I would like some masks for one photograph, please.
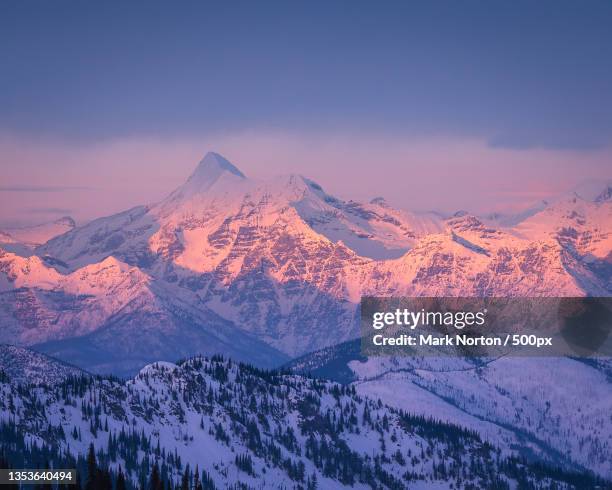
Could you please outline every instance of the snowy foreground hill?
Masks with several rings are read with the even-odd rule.
[[[608,186],[590,200],[573,193],[515,218],[496,222],[461,213],[446,218],[432,213],[419,214],[395,210],[379,197],[367,203],[341,200],[325,192],[322,186],[297,174],[261,181],[250,179],[219,154],[208,153],[186,182],[160,202],[138,207],[73,228],[22,255],[13,245],[0,243],[0,341],[29,346],[94,372],[133,375],[147,363],[221,351],[236,359],[264,367],[278,366],[291,358],[358,337],[357,307],[361,296],[608,296],[612,294],[612,203]]]
[[[71,376],[79,376],[84,372],[75,367],[34,351],[9,345],[0,345],[0,368],[12,382],[24,385],[42,383],[53,385],[65,380]]]
[[[41,376],[36,384],[22,382],[16,371],[29,354],[14,349],[3,357],[4,368],[13,355],[12,377],[3,368],[0,375],[0,450],[13,466],[53,465],[57,467],[78,467],[83,479],[86,475],[84,456],[93,442],[99,467],[109,469],[113,478],[120,466],[131,487],[146,486],[154,464],[160,469],[161,479],[178,485],[183,475],[196,471],[204,488],[282,488],[287,489],[378,488],[611,488],[611,484],[578,467],[567,473],[538,461],[527,462],[483,440],[478,433],[387,406],[379,400],[362,395],[353,387],[285,373],[265,371],[219,358],[195,358],[176,364],[161,362],[146,366],[135,378],[125,381],[65,371],[65,378]],[[50,372],[57,373],[52,358],[38,361],[46,363]]]
[[[366,358],[361,355],[359,341],[352,341],[313,353],[288,363],[287,368],[296,373],[302,372],[352,385],[360,395],[380,398],[393,407],[425,416],[433,413],[440,420],[472,429],[485,440],[523,456],[541,458],[565,468],[585,467],[607,478],[612,478],[612,363],[610,359],[549,358],[502,358],[495,359],[415,357],[394,358],[388,357]]]

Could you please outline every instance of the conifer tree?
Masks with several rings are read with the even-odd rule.
[[[159,467],[156,461],[152,469],[149,484],[149,490],[163,490],[163,486],[162,481],[160,477]]]
[[[189,479],[189,465],[186,465],[186,467],[183,474],[181,484],[181,490],[190,490]]]
[[[196,466],[194,474],[194,482],[193,486],[194,490],[202,490],[202,485],[200,481],[199,469],[197,465]]]
[[[126,490],[126,484],[124,474],[123,474],[121,466],[119,466],[118,472],[116,480],[116,486],[115,490]]]
[[[96,483],[97,479],[97,465],[94,446],[92,442],[90,444],[87,457],[87,477],[85,485],[85,490],[98,490]]]

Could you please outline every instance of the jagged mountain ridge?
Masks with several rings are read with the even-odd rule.
[[[610,202],[568,201],[562,211],[547,208],[522,223],[523,228],[497,229],[468,214],[434,220],[431,216],[419,218],[393,210],[379,198],[368,204],[345,202],[327,194],[318,184],[295,174],[263,182],[251,181],[223,157],[209,153],[187,181],[160,203],[139,207],[78,227],[37,248],[35,257],[26,259],[5,251],[0,258],[4,339],[27,345],[41,344],[46,352],[101,372],[110,367],[98,358],[109,353],[107,344],[114,335],[131,354],[124,372],[151,361],[193,354],[205,344],[211,354],[216,349],[242,359],[267,365],[357,336],[356,305],[362,295],[449,295],[562,296],[610,294]],[[375,253],[407,249],[399,258],[380,260],[358,253],[373,249]],[[113,277],[99,283],[91,268],[105,267],[105,261],[113,261]],[[178,336],[164,348],[162,338],[174,331]],[[158,336],[157,346],[153,345],[142,338]],[[192,351],[171,352],[181,344]],[[192,332],[186,339],[179,338],[182,330]],[[530,230],[530,223],[537,223],[537,235]],[[193,343],[199,333],[208,339]],[[245,340],[235,350],[230,343]],[[89,354],[79,359],[79,349]],[[265,356],[254,358],[266,348]]]
[[[532,466],[483,441],[473,432],[425,417],[416,417],[357,394],[353,388],[293,375],[264,371],[218,358],[209,359],[198,357],[179,364],[157,363],[146,367],[134,378],[125,382],[87,375],[71,376],[58,383],[21,384],[3,374],[0,378],[0,448],[7,459],[27,460],[27,449],[20,440],[49,447],[52,458],[65,453],[84,456],[90,443],[94,444],[100,466],[116,469],[120,464],[132,486],[137,488],[155,461],[162,467],[162,475],[177,482],[188,463],[191,469],[198,467],[217,488],[228,488],[240,482],[242,488],[418,488],[449,488],[450,484],[483,488],[546,487],[554,483],[560,488],[574,488],[605,483],[579,468],[569,475],[546,465]]]
[[[583,182],[566,192],[556,195],[550,196],[534,203],[526,208],[514,214],[504,213],[493,213],[485,214],[482,219],[493,226],[507,228],[511,228],[519,224],[549,207],[564,201],[570,201],[576,199],[593,203],[601,203],[610,201],[612,194],[612,180],[604,180],[588,180]]]
[[[5,283],[0,283],[0,319],[4,325],[3,334],[6,340],[27,345],[36,344],[42,352],[56,352],[56,356],[82,366],[90,366],[99,371],[122,375],[132,373],[154,359],[174,359],[198,352],[213,354],[220,351],[229,353],[238,360],[254,360],[260,365],[271,366],[287,358],[264,343],[236,329],[233,325],[209,310],[194,308],[190,302],[198,303],[197,297],[175,297],[164,283],[158,282],[138,268],[109,257],[100,262],[83,267],[69,274],[60,273],[36,256],[24,258],[0,252],[0,270],[4,273]]]

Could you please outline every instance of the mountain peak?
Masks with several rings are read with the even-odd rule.
[[[244,174],[230,162],[225,158],[219,154],[214,152],[208,152],[200,162],[193,173],[189,178],[188,182],[195,180],[202,181],[202,180],[211,181],[209,180],[216,181],[223,172],[228,172],[242,178],[246,178]]]
[[[592,202],[601,202],[607,199],[606,195],[610,192],[610,188],[612,188],[612,179],[592,179],[590,180],[586,180],[574,187],[570,193],[571,196],[577,196],[584,200]]]
[[[53,223],[59,225],[63,225],[69,228],[74,228],[76,225],[76,223],[72,217],[68,216],[64,216],[54,221]]]
[[[225,158],[219,154],[214,152],[208,152],[199,163],[187,181],[172,193],[169,197],[171,201],[177,199],[188,199],[210,189],[221,179],[229,177],[234,184],[237,181],[247,181],[246,177],[241,171]]]
[[[384,208],[390,208],[389,204],[387,202],[384,197],[379,196],[370,200],[370,204],[376,205],[380,206]]]
[[[605,189],[601,191],[601,192],[594,200],[594,202],[598,203],[607,202],[612,200],[612,183],[607,185]]]

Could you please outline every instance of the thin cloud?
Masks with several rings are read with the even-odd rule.
[[[62,214],[66,215],[70,214],[74,210],[66,208],[50,207],[44,207],[40,208],[29,208],[26,212],[33,214]]]
[[[0,192],[59,192],[72,191],[91,190],[96,189],[95,187],[83,186],[43,186],[21,185],[14,185],[12,186],[0,186]]]

